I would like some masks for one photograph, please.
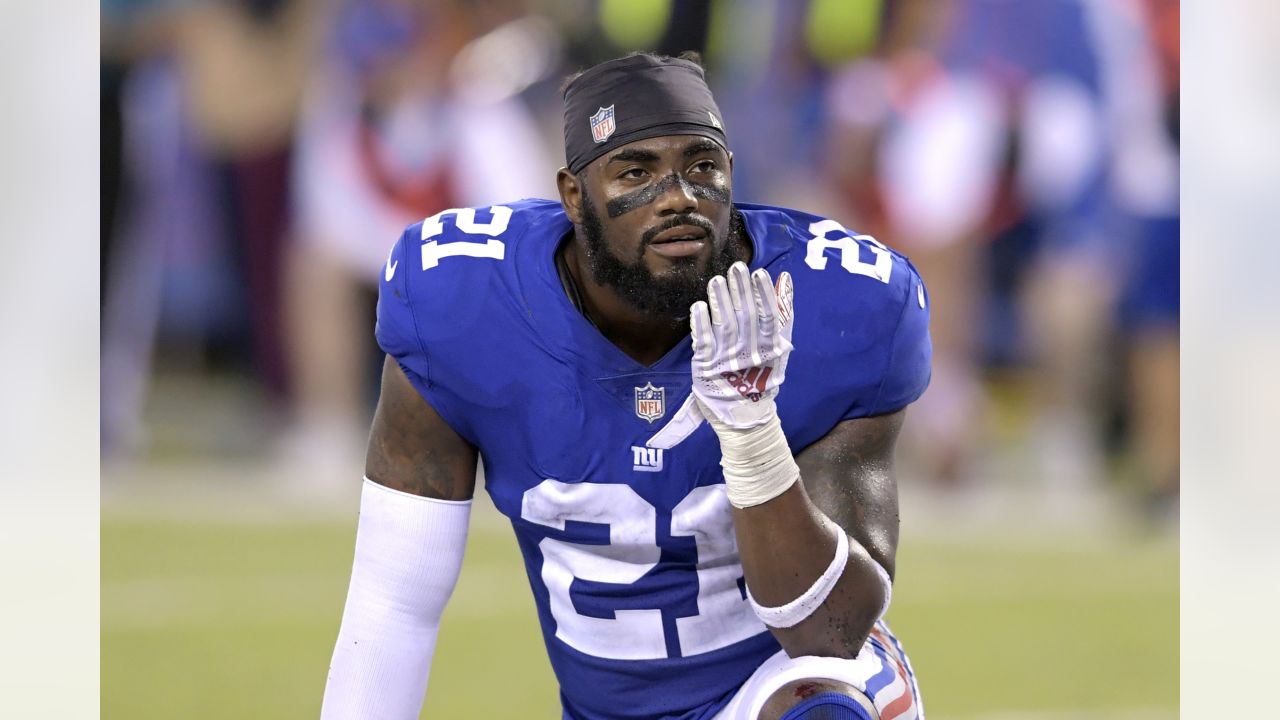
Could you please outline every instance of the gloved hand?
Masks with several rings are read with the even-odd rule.
[[[672,448],[689,436],[706,417],[719,434],[728,430],[743,430],[761,425],[776,417],[775,398],[784,380],[787,361],[793,347],[791,340],[793,325],[793,285],[789,273],[781,273],[775,289],[766,270],[760,269],[751,274],[744,263],[738,262],[731,267],[726,276],[715,276],[708,284],[708,300],[695,302],[691,307],[691,331],[694,350],[692,364],[693,385],[691,395],[665,426],[647,442],[651,448]]]

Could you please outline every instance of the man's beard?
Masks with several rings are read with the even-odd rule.
[[[732,209],[728,235],[720,250],[712,255],[705,268],[699,269],[699,257],[673,258],[673,268],[660,276],[654,275],[643,261],[644,250],[653,236],[664,230],[681,225],[697,226],[706,231],[708,242],[715,242],[714,228],[703,219],[687,215],[673,216],[660,225],[647,231],[632,262],[627,262],[613,254],[607,246],[602,222],[591,199],[583,194],[583,226],[592,278],[596,284],[612,286],[622,299],[633,307],[656,318],[665,318],[675,324],[688,320],[690,305],[699,300],[705,300],[707,283],[716,275],[724,275],[735,261],[746,259],[741,256],[742,219],[737,210]]]

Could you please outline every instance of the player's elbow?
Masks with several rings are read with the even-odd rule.
[[[812,615],[797,625],[786,629],[773,629],[774,635],[790,657],[812,656],[846,658],[854,658],[862,648],[885,607],[888,598],[885,586],[876,571],[864,563],[850,562],[842,576],[823,603]]]

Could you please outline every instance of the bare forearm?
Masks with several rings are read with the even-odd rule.
[[[810,617],[792,627],[773,631],[788,653],[851,657],[858,650],[887,602],[889,582],[894,573],[898,528],[897,486],[893,468],[893,448],[903,420],[903,411],[886,415],[846,421],[795,456],[800,481],[772,501],[735,512],[739,549],[748,583],[758,603],[775,607],[802,594],[833,560],[838,532],[847,533],[849,556],[837,582]]]
[[[831,565],[838,548],[836,533],[845,532],[811,501],[801,482],[796,482],[790,489],[766,503],[734,511],[736,534],[747,584],[756,602],[767,607],[783,606],[808,591]],[[850,538],[847,563],[827,598],[809,617],[789,628],[771,628],[790,656],[810,655],[853,657],[861,646],[883,607],[885,596],[876,563],[856,539]]]

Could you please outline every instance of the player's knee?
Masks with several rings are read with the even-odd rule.
[[[757,720],[880,720],[872,701],[862,692],[850,684],[836,680],[813,678],[793,681],[783,686],[770,695],[762,707]]]

